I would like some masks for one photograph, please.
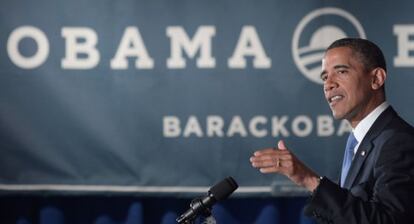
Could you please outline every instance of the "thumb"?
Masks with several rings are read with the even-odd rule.
[[[283,140],[279,140],[278,143],[278,149],[281,150],[287,150],[287,146],[286,148],[285,144]]]

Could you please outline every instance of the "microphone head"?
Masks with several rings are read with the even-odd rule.
[[[191,202],[189,211],[188,210],[175,220],[179,223],[191,223],[200,213],[205,215],[211,215],[211,206],[218,201],[225,199],[238,188],[238,185],[232,177],[228,177],[226,178],[209,189],[207,196],[200,198],[195,199]]]
[[[213,195],[214,198],[218,201],[224,200],[225,199],[231,195],[238,187],[238,185],[235,180],[231,177],[228,177],[226,178],[209,189],[209,193]]]

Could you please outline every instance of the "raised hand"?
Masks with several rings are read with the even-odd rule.
[[[269,148],[257,151],[253,155],[250,159],[252,166],[259,169],[263,173],[278,173],[287,176],[291,180],[298,185],[306,188],[310,191],[314,191],[314,190],[318,185],[320,180],[319,176],[296,157],[286,146],[283,140],[279,140],[277,148]]]

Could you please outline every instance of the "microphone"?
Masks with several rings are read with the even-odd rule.
[[[191,201],[190,205],[190,209],[189,209],[178,218],[176,219],[177,223],[183,223],[187,224],[192,223],[193,220],[200,214],[207,216],[211,215],[211,207],[217,202],[225,199],[231,195],[238,187],[238,185],[235,180],[231,177],[227,177],[209,189],[207,195],[203,197],[197,198]]]

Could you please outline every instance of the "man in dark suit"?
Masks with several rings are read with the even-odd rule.
[[[399,223],[414,223],[414,128],[400,118],[394,110],[386,101],[384,85],[386,77],[386,66],[383,54],[375,44],[367,40],[352,38],[346,38],[335,41],[326,51],[322,64],[321,77],[324,83],[323,89],[328,103],[335,118],[348,120],[353,128],[347,141],[340,180],[338,185],[325,177],[321,177],[297,159],[294,155],[285,145],[283,141],[279,141],[277,149],[272,148],[256,151],[250,160],[253,167],[259,168],[261,173],[279,173],[285,175],[297,184],[306,188],[312,193],[310,200],[305,209],[305,214],[314,217],[319,223]]]

